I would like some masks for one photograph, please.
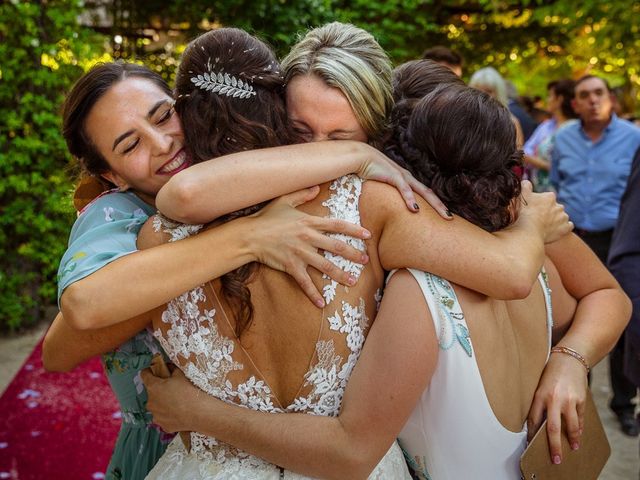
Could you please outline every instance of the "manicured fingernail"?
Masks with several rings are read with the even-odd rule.
[[[419,211],[419,205],[416,203],[413,204],[414,209]]]
[[[355,285],[357,281],[355,277],[351,276],[349,276],[347,280],[347,282],[350,286],[354,286]]]
[[[316,306],[320,308],[323,308],[325,305],[324,301],[321,299],[317,299],[315,302]]]
[[[371,236],[371,232],[365,229],[362,233],[362,238],[365,239],[370,239],[372,235]]]
[[[452,217],[453,217],[453,216],[450,210],[448,208],[445,212],[447,216]]]
[[[576,442],[572,443],[571,446],[572,450],[574,450],[574,451],[579,449],[579,444]]]
[[[559,455],[555,455],[553,458],[553,464],[558,465],[561,463],[561,459]]]
[[[361,263],[364,264],[368,262],[369,260],[369,259],[368,255],[364,254],[361,257]]]

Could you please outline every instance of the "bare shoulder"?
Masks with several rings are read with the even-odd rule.
[[[401,214],[407,217],[412,217],[425,216],[431,218],[440,218],[436,211],[420,196],[416,194],[416,200],[419,206],[419,213],[414,213],[409,211],[400,193],[395,187],[385,183],[371,180],[368,180],[363,183],[361,209],[364,210],[372,210],[381,211],[385,213]]]
[[[403,201],[400,194],[396,188],[385,183],[369,180],[368,180],[363,183],[362,195],[370,204],[392,210],[403,206]]]
[[[382,230],[390,226],[395,230],[404,232],[429,227],[430,230],[435,224],[445,227],[454,222],[443,220],[431,206],[421,197],[416,194],[416,200],[419,206],[419,212],[414,213],[409,211],[398,190],[394,187],[384,183],[369,180],[364,182],[360,204],[360,210],[365,224],[373,225]]]

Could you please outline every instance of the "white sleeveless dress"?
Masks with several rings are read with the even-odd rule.
[[[321,320],[320,333],[316,343],[315,356],[301,382],[302,388],[293,402],[284,408],[279,407],[271,389],[236,341],[234,334],[212,306],[208,298],[213,292],[208,284],[187,292],[169,303],[160,323],[154,323],[155,335],[171,359],[185,374],[192,383],[207,393],[227,402],[255,410],[271,413],[294,412],[336,417],[340,410],[344,390],[361,351],[369,325],[365,309],[365,301],[361,298],[353,305],[342,294],[348,290],[326,276],[323,292],[326,304],[327,317]],[[303,479],[307,477],[283,469],[216,439],[191,432],[191,449],[188,453],[178,435],[146,478],[167,480],[270,479]],[[363,180],[352,175],[334,180],[330,188],[333,194],[322,204],[330,210],[328,216],[361,224],[358,205]],[[395,441],[369,478],[389,480],[411,479],[402,452]],[[190,235],[195,229],[157,218],[157,226],[177,239]],[[341,268],[358,277],[364,267],[327,252],[325,256]],[[363,241],[335,233],[334,238],[338,238],[359,249],[364,247]]]
[[[512,432],[503,427],[495,416],[486,395],[477,363],[473,353],[473,347],[466,322],[455,292],[447,280],[425,272],[408,269],[420,286],[428,305],[434,323],[440,349],[436,369],[429,385],[425,390],[398,438],[415,478],[422,480],[517,480],[521,478],[519,459],[526,446],[526,423],[520,432]],[[550,292],[544,271],[539,277],[546,304],[549,350],[551,346],[552,317]]]

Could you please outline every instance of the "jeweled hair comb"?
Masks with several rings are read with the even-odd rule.
[[[253,86],[247,81],[243,81],[227,73],[222,73],[206,72],[202,74],[189,78],[194,85],[203,90],[230,97],[244,99],[256,95]]]

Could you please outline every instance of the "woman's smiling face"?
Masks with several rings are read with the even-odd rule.
[[[88,115],[85,124],[85,132],[94,145],[110,166],[110,171],[102,175],[123,190],[132,189],[147,201],[153,204],[153,198],[170,177],[190,165],[185,149],[181,124],[173,108],[173,99],[152,82],[143,78],[129,77],[113,85],[95,104]]]
[[[288,83],[286,93],[288,117],[295,131],[307,141],[338,140],[353,140],[367,142],[367,135],[359,123],[345,95],[337,88],[328,86],[321,78],[314,74],[294,76]]]

